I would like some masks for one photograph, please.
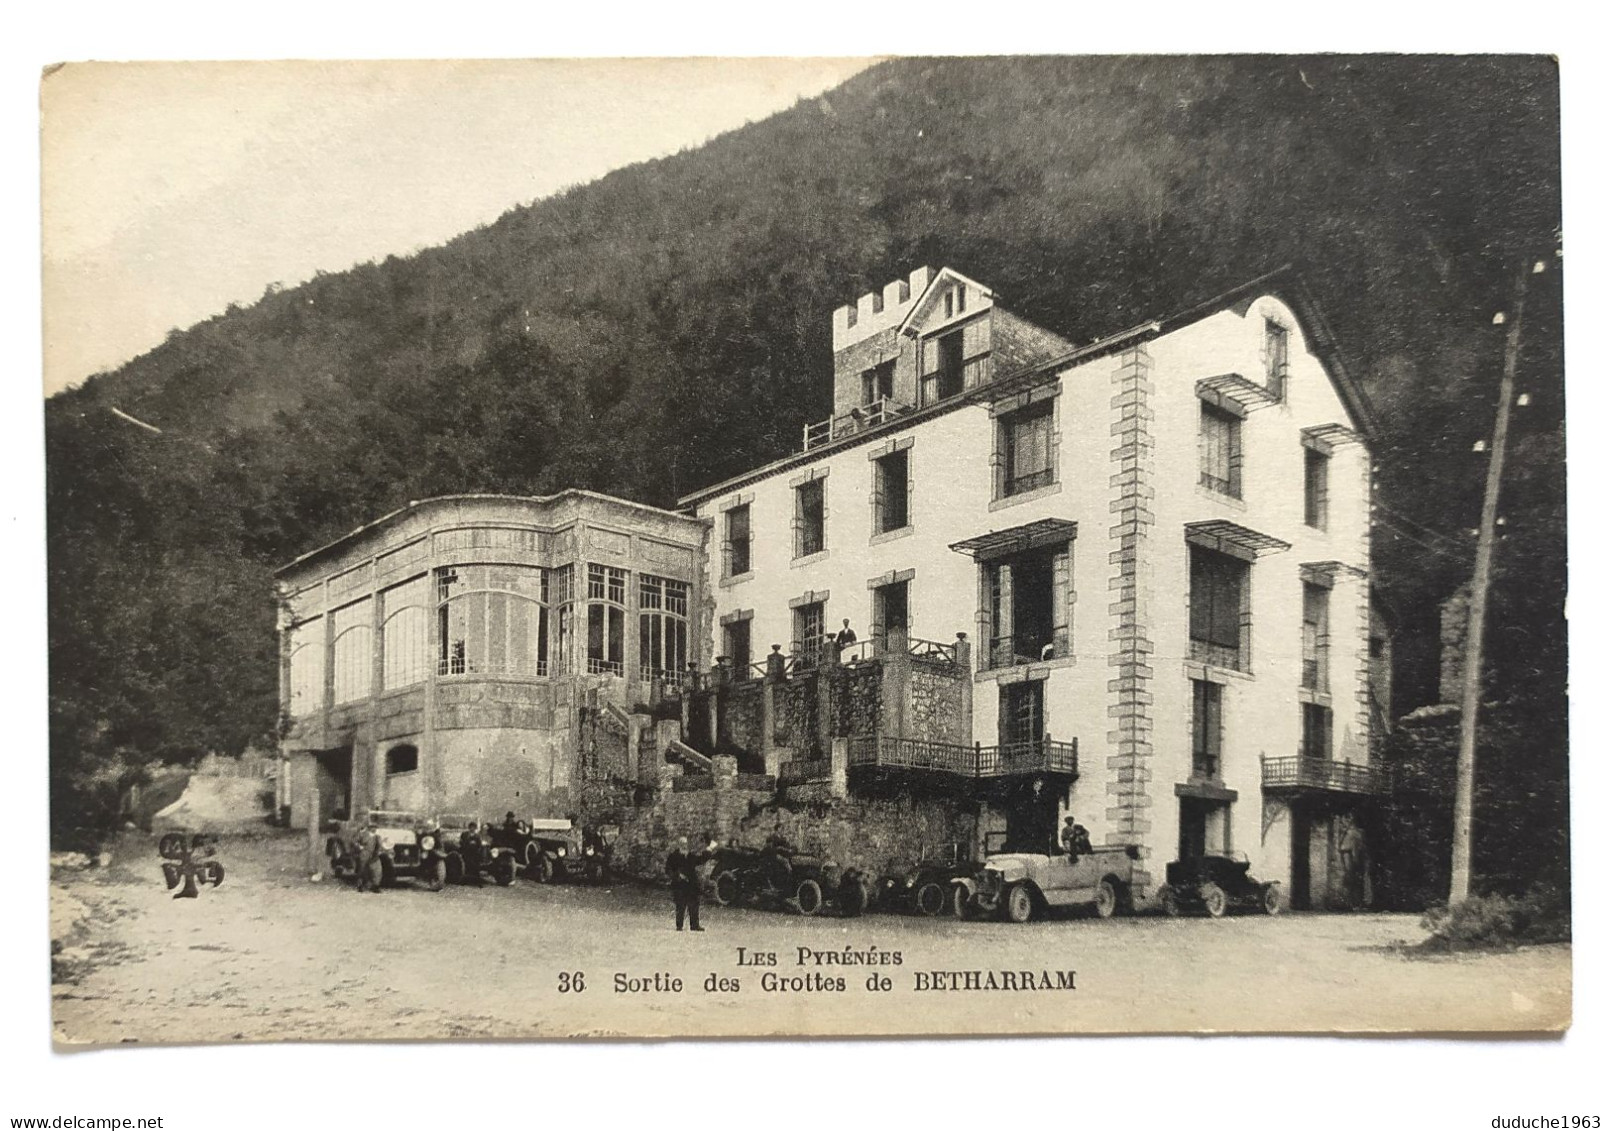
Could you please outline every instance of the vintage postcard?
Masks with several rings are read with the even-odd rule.
[[[62,65],[42,77],[48,545],[53,1038],[58,1048],[215,1042],[1114,1033],[1541,1033],[1572,1022],[1566,671],[1566,488],[1558,66],[1545,57],[1364,55]]]

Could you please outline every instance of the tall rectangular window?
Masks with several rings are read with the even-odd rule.
[[[551,597],[556,621],[552,652],[552,670],[558,674],[569,674],[574,670],[575,658],[575,601],[577,596],[575,574],[572,565],[566,565],[551,571]]]
[[[1069,603],[1070,561],[1069,544],[1065,542],[1030,550],[987,562],[983,567],[986,600],[991,634],[986,666],[993,668],[1011,667],[1069,655]]]
[[[818,478],[799,485],[795,491],[795,558],[805,557],[825,550],[825,517],[824,480]]]
[[[861,375],[862,389],[862,406],[869,406],[881,400],[892,398],[895,361],[889,360],[863,371]]]
[[[751,569],[751,533],[749,504],[732,507],[725,512],[725,577],[735,577],[749,573]]]
[[[675,679],[688,665],[688,632],[687,623],[689,586],[684,582],[641,574],[639,599],[640,621],[639,661],[643,679]]]
[[[1330,709],[1319,704],[1301,703],[1302,735],[1301,757],[1309,760],[1324,761],[1331,758],[1332,714]]]
[[[1279,400],[1285,398],[1289,359],[1289,329],[1275,320],[1265,320],[1265,345],[1266,389]]]
[[[1004,746],[1038,745],[1045,739],[1044,682],[1038,680],[1001,685],[998,726],[1000,743]]]
[[[1238,498],[1242,497],[1242,454],[1240,417],[1204,402],[1200,407],[1199,450],[1200,485],[1215,492]]]
[[[587,669],[589,674],[624,675],[626,570],[588,563],[587,649]]]
[[[825,637],[825,610],[822,602],[813,602],[794,608],[794,630],[793,653],[799,663],[805,666],[814,666]]]
[[[1221,758],[1223,735],[1222,697],[1223,689],[1220,684],[1202,680],[1192,680],[1193,701],[1192,708],[1192,772],[1194,777],[1216,780],[1221,777]]]
[[[751,640],[751,623],[748,619],[729,623],[723,626],[723,655],[727,657],[735,676],[740,679],[749,678],[754,674],[749,670],[753,660]]]
[[[1055,480],[1054,399],[1047,399],[998,418],[997,446],[1001,468],[999,497],[1008,497],[1051,485]]]
[[[1303,586],[1302,652],[1301,687],[1324,692],[1329,687],[1329,605],[1330,591],[1324,587],[1305,582]]]
[[[1325,529],[1328,521],[1329,468],[1330,458],[1326,453],[1307,448],[1304,451],[1304,496],[1305,522],[1308,526],[1319,529]]]
[[[874,589],[872,634],[879,647],[886,647],[892,634],[898,639],[904,640],[909,634],[909,582],[901,581]]]
[[[960,394],[964,388],[965,346],[963,329],[959,329],[923,342],[924,371],[922,377],[922,402],[926,405]]]
[[[1190,548],[1190,632],[1191,658],[1198,662],[1238,670],[1248,670],[1248,660],[1245,637],[1250,620],[1249,564],[1242,560],[1192,544]]]
[[[905,528],[910,523],[909,504],[910,481],[909,472],[909,450],[901,450],[874,461],[874,488],[873,497],[874,519],[874,534],[885,533]]]

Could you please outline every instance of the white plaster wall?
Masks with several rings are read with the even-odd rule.
[[[1223,781],[1240,795],[1233,808],[1232,846],[1248,853],[1260,878],[1288,879],[1290,852],[1285,821],[1263,834],[1260,756],[1296,755],[1301,737],[1299,698],[1302,608],[1300,562],[1339,561],[1362,568],[1369,519],[1364,474],[1369,456],[1361,444],[1340,445],[1331,453],[1328,529],[1320,531],[1304,524],[1302,428],[1331,423],[1354,425],[1319,361],[1310,353],[1294,314],[1274,297],[1254,301],[1244,315],[1226,310],[1152,342],[1157,479],[1154,580],[1156,584],[1153,789],[1153,844],[1171,860],[1178,837],[1178,804],[1172,788],[1191,774],[1191,697],[1187,666],[1188,552],[1183,529],[1190,522],[1222,518],[1292,543],[1291,550],[1263,555],[1252,568],[1251,678],[1229,673],[1224,694]],[[1263,383],[1263,336],[1266,316],[1291,328],[1286,401],[1251,411],[1243,423],[1243,498],[1236,501],[1197,486],[1198,379],[1233,372]],[[1366,582],[1338,573],[1330,610],[1330,683],[1334,716],[1332,754],[1366,747],[1355,725],[1355,688],[1366,643],[1356,612]]]
[[[824,623],[834,632],[846,616],[861,639],[868,639],[874,600],[867,581],[891,571],[916,570],[909,589],[911,636],[948,643],[966,631],[978,666],[981,634],[978,566],[971,557],[948,549],[953,542],[1047,518],[1071,519],[1080,525],[1071,552],[1070,658],[1033,666],[1047,671],[1046,721],[1055,740],[1079,739],[1081,776],[1073,791],[1073,811],[1098,840],[1105,834],[1108,624],[1109,433],[1112,357],[1064,371],[1057,406],[1059,437],[1057,489],[994,504],[991,464],[995,425],[986,406],[970,406],[772,476],[700,504],[698,515],[717,520],[711,568],[720,569],[719,543],[726,530],[719,513],[746,497],[751,507],[751,570],[744,581],[712,583],[718,617],[743,609],[752,610],[752,651],[759,662],[776,642],[787,652],[794,635],[790,601],[809,591],[828,591]],[[911,532],[873,537],[871,502],[873,466],[868,454],[882,451],[889,439],[910,437]],[[799,563],[793,560],[794,483],[814,469],[826,469],[825,553]],[[974,740],[987,745],[997,742],[998,679],[1023,679],[1024,668],[979,673],[975,680]]]

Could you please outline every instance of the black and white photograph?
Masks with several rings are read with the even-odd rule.
[[[1566,395],[1561,61],[1545,54],[1128,54],[63,62],[38,79],[42,221],[45,695],[48,714],[49,1033],[54,1057],[129,1057],[150,1046],[1195,1034],[1560,1040],[1574,1022],[1573,911],[1594,881],[1573,873],[1568,710]],[[22,844],[18,884],[41,882]]]

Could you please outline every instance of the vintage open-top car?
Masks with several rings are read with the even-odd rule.
[[[1211,917],[1221,917],[1231,910],[1255,910],[1274,916],[1281,908],[1278,882],[1260,882],[1250,875],[1250,864],[1244,853],[1237,852],[1185,858],[1166,865],[1166,882],[1159,890],[1159,904],[1166,915],[1177,916],[1188,911],[1205,913]]]
[[[440,891],[447,879],[447,860],[442,831],[437,822],[409,812],[373,809],[366,812],[362,818],[337,821],[334,833],[327,839],[326,850],[332,875],[341,878],[357,878],[362,864],[361,836],[372,828],[379,842],[380,883],[389,887],[400,878],[424,879],[431,891]]]
[[[878,883],[877,903],[880,909],[897,910],[933,917],[944,912],[949,902],[952,882],[972,875],[977,866],[967,858],[964,845],[955,842],[925,847],[920,859],[908,868],[881,877]]]
[[[973,875],[952,881],[952,910],[958,918],[998,915],[1014,923],[1024,923],[1039,913],[1058,907],[1088,907],[1101,919],[1133,908],[1132,888],[1134,869],[1140,853],[1136,846],[1098,846],[1074,855],[1067,853],[991,852]]]
[[[527,877],[543,883],[564,879],[600,883],[606,878],[609,862],[609,849],[604,839],[591,829],[578,829],[572,819],[535,817],[528,819],[516,819],[509,813],[501,825],[487,825],[484,832],[490,843],[500,849],[510,850],[525,867]]]
[[[716,851],[710,888],[717,904],[727,906],[744,903],[786,909],[809,917],[830,906],[846,917],[857,917],[867,908],[872,885],[858,868],[843,868],[834,862],[815,855],[798,852],[774,840],[761,849],[727,846]]]
[[[474,816],[445,814],[438,818],[446,862],[446,880],[451,883],[479,884],[484,877],[489,875],[501,886],[508,886],[514,882],[519,870],[519,859],[514,849],[499,845],[494,838],[492,825],[479,822]]]

